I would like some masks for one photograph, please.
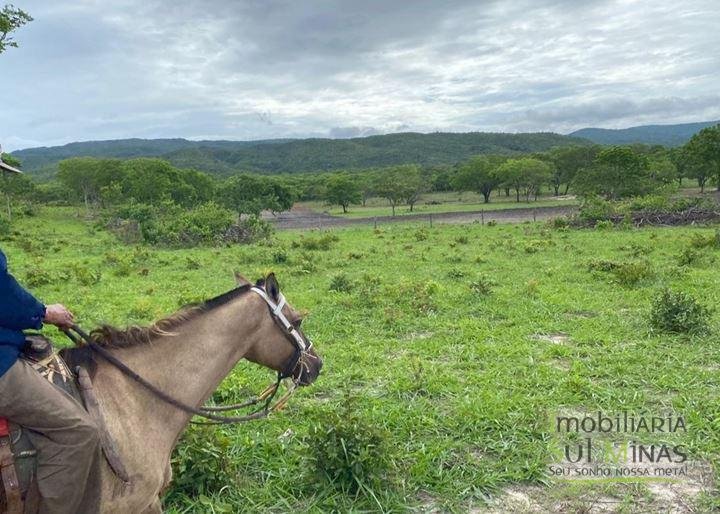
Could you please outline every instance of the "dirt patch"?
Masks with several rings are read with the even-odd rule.
[[[398,216],[384,216],[361,218],[347,218],[311,211],[307,208],[295,209],[275,215],[271,213],[263,213],[263,218],[270,222],[278,229],[321,229],[342,226],[416,222],[431,223],[458,223],[487,222],[492,221],[506,223],[518,223],[528,221],[541,221],[573,214],[578,211],[576,206],[560,206],[558,207],[541,207],[477,211],[463,212],[450,212],[427,214],[413,214]]]
[[[564,345],[570,341],[570,336],[564,333],[558,332],[557,333],[541,334],[536,334],[532,336],[532,339],[537,340],[549,342],[553,344]]]

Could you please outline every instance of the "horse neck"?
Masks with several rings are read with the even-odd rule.
[[[139,375],[164,392],[183,403],[196,407],[204,403],[237,363],[258,340],[263,311],[248,299],[249,295],[243,295],[228,304],[198,315],[173,329],[171,334],[158,337],[147,344],[112,350],[113,354]],[[182,431],[188,424],[190,415],[166,403],[107,363],[101,362],[95,381],[101,395],[104,408],[112,432],[118,433],[139,428],[135,435],[147,439],[149,433],[154,432],[153,443],[161,455],[169,454]]]

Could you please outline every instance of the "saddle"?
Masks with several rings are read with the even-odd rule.
[[[115,474],[124,481],[128,482],[128,476],[113,442],[107,430],[87,371],[79,366],[74,374],[55,350],[50,340],[40,335],[31,335],[26,338],[26,345],[20,358],[26,361],[46,379],[69,395],[85,408],[98,427],[104,454]],[[34,514],[39,509],[39,495],[36,482],[37,454],[24,428],[0,417],[0,513],[15,514]]]

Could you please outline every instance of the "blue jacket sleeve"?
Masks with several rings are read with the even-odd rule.
[[[19,285],[13,276],[8,273],[7,262],[4,252],[0,251],[0,327],[14,330],[37,329],[41,328],[45,312],[45,306]]]

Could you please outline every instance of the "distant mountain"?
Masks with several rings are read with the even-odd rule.
[[[134,139],[80,142],[57,147],[34,148],[17,151],[11,154],[22,162],[22,169],[39,177],[53,176],[58,162],[71,157],[84,156],[124,158],[145,157],[160,157],[179,167],[192,168],[223,175],[241,171],[265,173],[290,173],[345,169],[354,169],[410,163],[426,165],[453,164],[477,154],[494,153],[509,155],[546,150],[553,147],[574,144],[590,144],[586,140],[552,133],[533,133],[521,134],[472,132],[474,133],[401,133],[349,139],[306,139],[250,141],[190,141],[183,139],[158,139],[152,140]]]
[[[683,145],[696,133],[702,129],[720,123],[719,121],[666,125],[649,125],[632,127],[624,129],[584,128],[571,133],[570,136],[583,138],[599,144],[615,144],[620,145],[624,144],[641,143],[652,145],[662,145],[671,147]]]

